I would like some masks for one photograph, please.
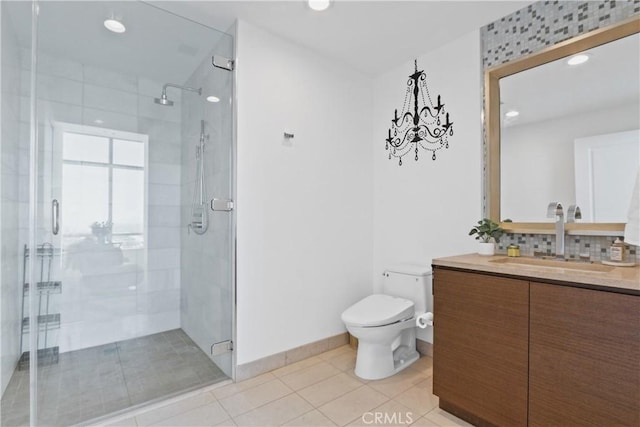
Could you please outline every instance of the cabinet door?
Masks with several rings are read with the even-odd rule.
[[[527,281],[464,272],[436,269],[434,275],[434,394],[438,395],[440,407],[477,425],[522,426],[527,425],[529,287]]]
[[[531,426],[572,425],[589,426],[640,426],[640,297],[615,293],[537,283],[531,283],[530,330],[530,390],[529,421]]]

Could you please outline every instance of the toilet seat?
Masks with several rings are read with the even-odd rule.
[[[414,303],[407,299],[381,294],[375,294],[365,298],[353,305],[343,312],[342,319],[346,324],[354,326],[367,327],[383,326],[413,317],[414,313]]]

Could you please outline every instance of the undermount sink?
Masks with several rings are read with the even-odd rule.
[[[546,267],[584,271],[605,273],[612,271],[614,267],[592,262],[581,262],[569,260],[522,257],[502,257],[489,260],[489,262],[504,264],[518,265],[527,266]]]

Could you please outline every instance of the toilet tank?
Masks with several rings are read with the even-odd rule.
[[[383,293],[389,295],[404,298],[414,302],[416,312],[433,311],[432,274],[430,266],[426,265],[404,264],[387,268],[384,273],[383,288]]]

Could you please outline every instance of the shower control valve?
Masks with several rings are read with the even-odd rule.
[[[211,209],[214,211],[232,211],[234,207],[234,205],[233,200],[229,199],[219,199],[215,198],[211,200]]]

